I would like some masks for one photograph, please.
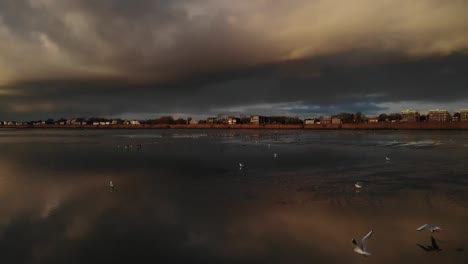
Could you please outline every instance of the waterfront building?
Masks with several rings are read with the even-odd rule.
[[[215,117],[211,117],[207,118],[207,123],[209,124],[213,124],[217,123],[217,118]]]
[[[379,119],[376,117],[372,118],[370,118],[368,119],[368,123],[375,123],[379,122]]]
[[[342,124],[342,120],[339,118],[332,118],[331,123],[336,125],[337,124]]]
[[[332,122],[332,118],[330,117],[324,117],[320,118],[320,123],[323,124],[331,124]]]
[[[228,124],[232,125],[236,124],[240,124],[240,118],[232,117],[228,117]]]
[[[402,119],[401,118],[400,122],[419,122],[420,120],[420,116],[419,112],[412,110],[406,109],[408,110],[405,110],[401,111]]]
[[[79,125],[82,123],[76,119],[71,119],[66,121],[66,125]]]
[[[460,109],[460,116],[459,121],[464,122],[468,122],[468,109]]]
[[[268,119],[264,116],[256,115],[252,115],[250,118],[250,123],[253,124],[264,124],[266,123],[266,119]]]
[[[304,125],[311,125],[315,124],[315,120],[313,119],[305,119],[304,121]]]
[[[448,122],[452,121],[452,117],[450,113],[446,110],[443,110],[438,109],[434,110],[430,110],[428,116],[430,122]]]

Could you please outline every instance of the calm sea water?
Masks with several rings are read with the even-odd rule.
[[[0,130],[0,263],[344,263],[468,263],[468,132],[363,132],[339,131],[135,130]],[[367,246],[372,255],[366,258],[354,253],[351,238],[359,240],[370,230],[375,231]],[[414,230],[424,223],[438,224],[443,230],[435,234]],[[442,251],[426,252],[416,244],[430,246],[432,234]],[[359,180],[364,187],[358,191],[353,184]],[[108,185],[112,180],[114,189]]]

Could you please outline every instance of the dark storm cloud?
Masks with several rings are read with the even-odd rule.
[[[166,1],[142,0],[129,2],[120,0],[88,1],[73,1],[22,0],[3,2],[0,7],[3,24],[8,31],[3,33],[14,42],[23,42],[24,49],[30,48],[31,52],[37,52],[33,58],[26,58],[25,61],[41,59],[39,55],[43,55],[46,69],[31,69],[31,65],[14,69],[33,78],[55,78],[50,76],[56,73],[67,76],[108,73],[138,81],[159,80],[166,80],[208,72],[217,71],[237,65],[244,65],[268,60],[273,54],[259,47],[265,42],[247,31],[229,24],[225,12],[214,12],[204,11],[198,14],[196,1]],[[11,54],[3,54],[9,60],[16,58]],[[35,44],[41,48],[28,47],[28,44]],[[65,63],[69,69],[58,69]],[[82,69],[88,67],[92,69]]]
[[[456,55],[410,62],[374,65],[342,66],[326,64],[326,57],[316,61],[305,61],[261,67],[229,74],[208,76],[199,79],[185,80],[181,83],[153,84],[133,84],[118,80],[75,80],[28,82],[10,88],[18,93],[1,97],[3,112],[20,117],[31,116],[31,112],[36,112],[38,119],[51,112],[54,117],[79,115],[86,116],[96,115],[119,116],[129,113],[188,113],[196,115],[223,113],[289,113],[293,114],[324,113],[348,111],[377,112],[386,110],[378,103],[405,101],[432,101],[442,104],[468,98],[468,90],[465,86],[468,82],[468,57]],[[298,70],[297,75],[292,69]]]
[[[356,1],[256,0],[251,1],[203,0],[139,0],[135,1],[113,0],[92,1],[88,0],[5,0],[0,3],[0,119],[19,118],[97,115],[115,116],[131,113],[177,113],[212,114],[218,111],[237,112],[262,106],[258,111],[276,113],[289,109],[329,109],[359,105],[368,110],[377,111],[380,103],[407,101],[449,102],[466,99],[468,30],[467,1],[453,1],[441,2],[429,0],[414,2],[360,0]]]

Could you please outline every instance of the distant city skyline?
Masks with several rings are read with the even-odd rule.
[[[41,120],[43,121],[48,120],[53,120],[56,122],[59,120],[93,119],[124,120],[138,120],[143,121],[159,119],[160,118],[171,117],[175,120],[180,119],[206,120],[212,118],[226,118],[235,117],[240,118],[245,117],[249,118],[253,116],[279,117],[298,118],[302,120],[311,119],[315,119],[323,117],[329,117],[338,116],[342,114],[350,114],[354,115],[360,113],[367,118],[375,118],[384,115],[389,115],[409,113],[416,113],[419,115],[428,115],[431,111],[436,112],[448,112],[451,116],[457,113],[468,113],[468,108],[460,108],[452,111],[445,108],[433,108],[422,111],[417,109],[407,108],[391,112],[381,112],[370,114],[357,110],[358,111],[343,111],[322,113],[308,114],[304,113],[301,115],[292,115],[285,113],[273,114],[275,115],[258,113],[257,112],[237,114],[233,112],[225,113],[208,114],[204,115],[176,114],[162,113],[164,114],[148,114],[148,116],[139,116],[115,117],[91,115],[92,116],[71,116],[67,117],[63,116],[59,117],[53,117],[39,118],[26,120],[0,119],[0,123],[6,121],[31,122]]]
[[[277,1],[259,0],[244,1],[148,0],[131,1],[123,0],[17,0],[0,2],[0,119],[29,120],[49,118],[100,116],[118,118],[150,118],[163,115],[203,118],[220,113],[237,115],[246,114],[283,115],[305,117],[344,112],[362,112],[369,116],[400,111],[409,108],[423,112],[430,109],[443,108],[452,112],[468,106],[468,2],[455,0],[389,1],[361,0],[354,1],[332,0],[328,1],[308,0]]]

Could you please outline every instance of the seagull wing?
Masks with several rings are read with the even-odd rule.
[[[361,245],[361,250],[362,248],[365,252],[366,250],[368,241],[370,238],[373,232],[372,229],[367,235],[362,238]]]
[[[428,226],[428,224],[425,224],[416,229],[418,231],[420,231],[426,229]]]

